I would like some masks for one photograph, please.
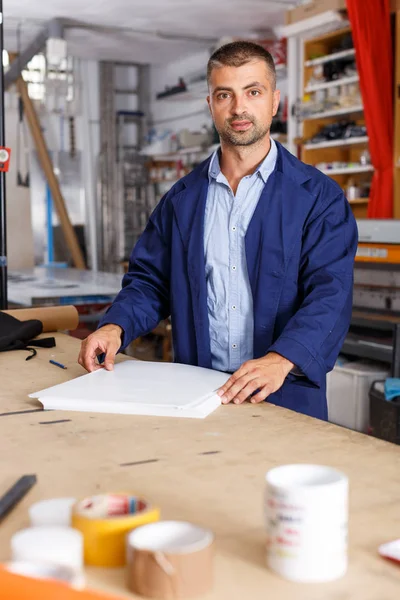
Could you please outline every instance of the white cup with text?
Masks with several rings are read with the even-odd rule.
[[[346,573],[348,560],[347,553],[348,521],[348,478],[342,473],[330,467],[307,464],[293,464],[277,467],[267,472],[266,479],[265,509],[267,532],[267,563],[270,569],[286,579],[301,582],[323,582],[338,579]]]

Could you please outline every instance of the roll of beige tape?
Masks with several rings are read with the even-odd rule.
[[[158,598],[162,600],[174,600],[190,598],[207,593],[212,588],[213,574],[213,546],[214,536],[212,532],[187,522],[171,521],[162,521],[140,527],[128,535],[128,587],[135,593],[150,598]]]

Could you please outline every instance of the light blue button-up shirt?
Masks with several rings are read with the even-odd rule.
[[[211,353],[213,369],[229,372],[233,372],[239,368],[243,362],[253,358],[253,301],[247,269],[245,249],[245,235],[264,186],[275,167],[277,156],[277,146],[271,138],[271,147],[269,153],[253,174],[242,178],[234,196],[226,178],[220,170],[218,150],[212,156],[209,169],[209,186],[205,214],[204,246]]]

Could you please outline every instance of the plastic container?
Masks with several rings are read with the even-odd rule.
[[[364,433],[368,432],[370,415],[369,408],[369,394],[372,382],[386,379],[389,375],[389,369],[382,364],[367,360],[362,360],[347,363],[343,366],[336,365],[328,375],[327,381],[328,421]]]
[[[370,399],[370,434],[376,437],[396,444],[400,444],[400,395],[390,401],[385,400],[384,387],[384,382],[377,381],[372,384],[369,395]]]

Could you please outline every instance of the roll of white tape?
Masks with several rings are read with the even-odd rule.
[[[32,526],[58,526],[71,527],[71,509],[76,500],[73,498],[55,498],[38,502],[32,505],[29,509],[30,522]]]
[[[38,579],[52,579],[63,582],[76,589],[83,589],[85,584],[84,573],[70,567],[46,563],[21,561],[14,561],[5,564],[6,569],[12,573]]]
[[[69,567],[73,569],[81,570],[83,565],[83,537],[81,533],[71,528],[61,527],[32,527],[18,532],[11,538],[12,561],[42,562]]]

